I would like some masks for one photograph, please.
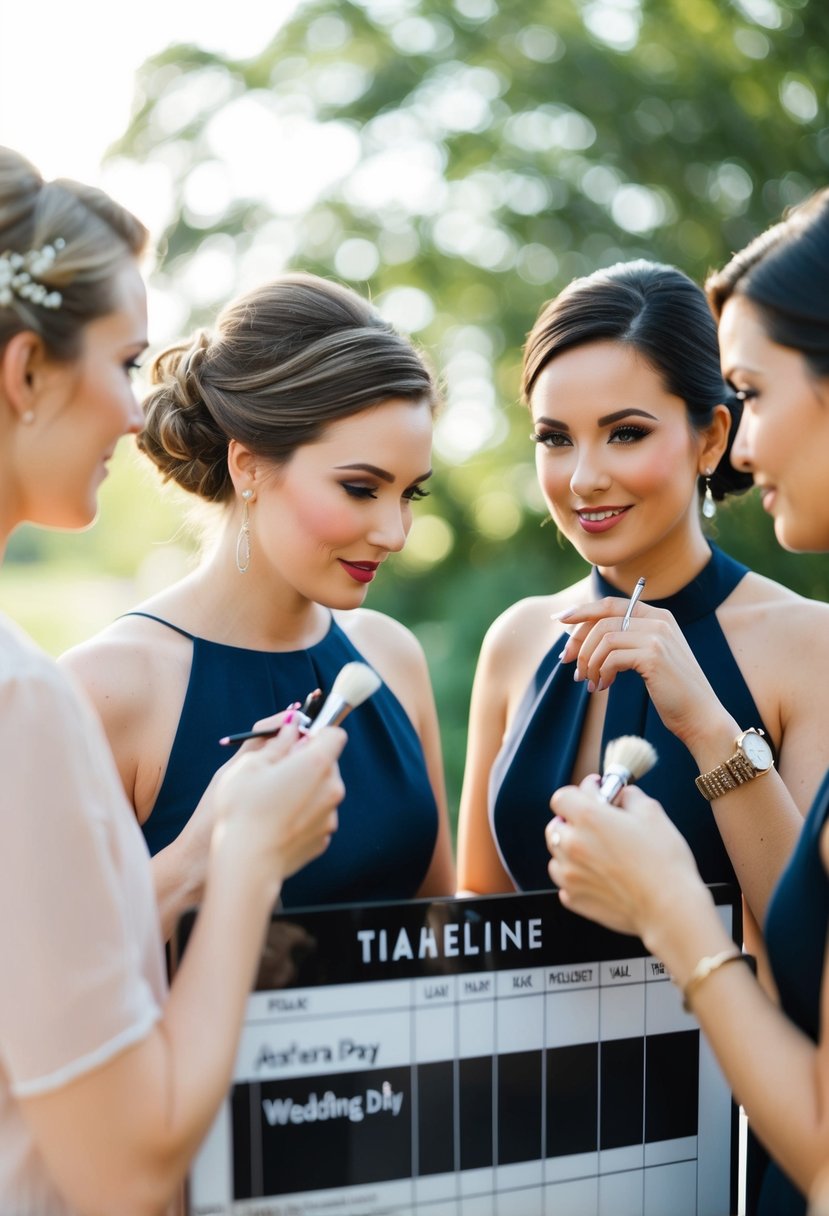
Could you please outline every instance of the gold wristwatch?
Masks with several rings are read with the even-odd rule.
[[[761,729],[749,728],[741,733],[735,740],[736,753],[722,764],[706,773],[700,774],[695,780],[695,784],[704,797],[710,801],[767,772],[773,767],[774,761],[772,750]]]

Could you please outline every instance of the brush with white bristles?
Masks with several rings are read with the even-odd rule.
[[[598,796],[609,803],[613,803],[623,788],[631,782],[637,781],[653,768],[657,759],[657,753],[649,741],[638,736],[629,735],[616,738],[608,743],[605,751],[603,772]]]
[[[381,682],[380,678],[372,668],[364,663],[355,661],[344,665],[338,673],[330,692],[308,730],[308,735],[313,735],[326,726],[339,725],[352,710],[361,704],[377,690]]]

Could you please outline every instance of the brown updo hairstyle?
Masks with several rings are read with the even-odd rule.
[[[226,502],[234,495],[227,462],[228,443],[233,438],[276,467],[287,462],[298,447],[316,441],[327,426],[392,398],[437,405],[437,389],[422,355],[366,302],[350,289],[310,274],[292,272],[259,287],[230,303],[219,315],[214,332],[199,329],[190,340],[171,345],[154,359],[149,373],[153,387],[144,401],[145,425],[136,442],[159,469],[163,478],[210,502]]]
[[[629,347],[645,359],[659,376],[667,392],[684,401],[690,426],[701,432],[711,423],[716,405],[725,404],[732,418],[726,450],[709,481],[714,500],[746,491],[753,483],[752,477],[731,465],[729,454],[739,423],[743,404],[724,381],[721,373],[717,331],[703,290],[683,272],[671,265],[638,259],[602,269],[574,281],[542,309],[525,345],[522,375],[522,394],[527,405],[538,377],[550,361],[563,352],[596,341],[614,341]],[[700,496],[705,491],[705,478],[697,479]]]
[[[83,328],[90,322],[111,312],[116,305],[114,276],[127,259],[141,257],[147,245],[148,231],[141,222],[101,190],[69,179],[44,180],[36,168],[19,153],[0,146],[0,256],[59,246],[52,264],[37,275],[37,282],[61,295],[60,307],[48,308],[12,293],[9,303],[0,305],[0,350],[20,331],[36,332],[50,357],[67,362],[79,354]]]

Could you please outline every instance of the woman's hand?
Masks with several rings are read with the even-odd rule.
[[[232,848],[244,854],[246,864],[263,864],[279,882],[324,852],[337,825],[337,808],[345,793],[337,762],[347,737],[344,731],[330,726],[311,738],[300,736],[296,722],[286,722],[275,737],[246,745],[235,760],[223,768],[213,787],[216,801],[216,827],[213,833],[212,848],[225,853]]]
[[[638,603],[625,633],[621,627],[626,602],[616,597],[607,598],[579,606],[557,616],[572,633],[562,653],[562,662],[576,662],[575,678],[587,680],[591,692],[609,688],[618,673],[628,670],[636,670],[645,682],[650,697],[666,728],[690,748],[697,734],[711,727],[712,708],[722,707],[670,611]]]
[[[660,804],[632,786],[622,791],[618,805],[610,805],[597,796],[598,777],[587,777],[580,787],[566,786],[554,793],[550,803],[555,815],[544,832],[551,859],[547,868],[553,882],[559,887],[562,905],[613,930],[638,936],[653,950],[655,937],[677,910],[684,917],[697,898],[711,899],[699,876],[690,847],[665,814]]]

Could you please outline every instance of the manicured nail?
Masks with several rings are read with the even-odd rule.
[[[581,673],[578,667],[576,667],[573,678],[575,682],[580,682],[584,680],[584,676]]]
[[[293,719],[295,715],[295,708],[291,708],[286,712],[283,725],[288,725]]]
[[[572,608],[567,608],[555,613],[550,613],[550,619],[560,621],[562,621],[573,613],[576,609]]]

